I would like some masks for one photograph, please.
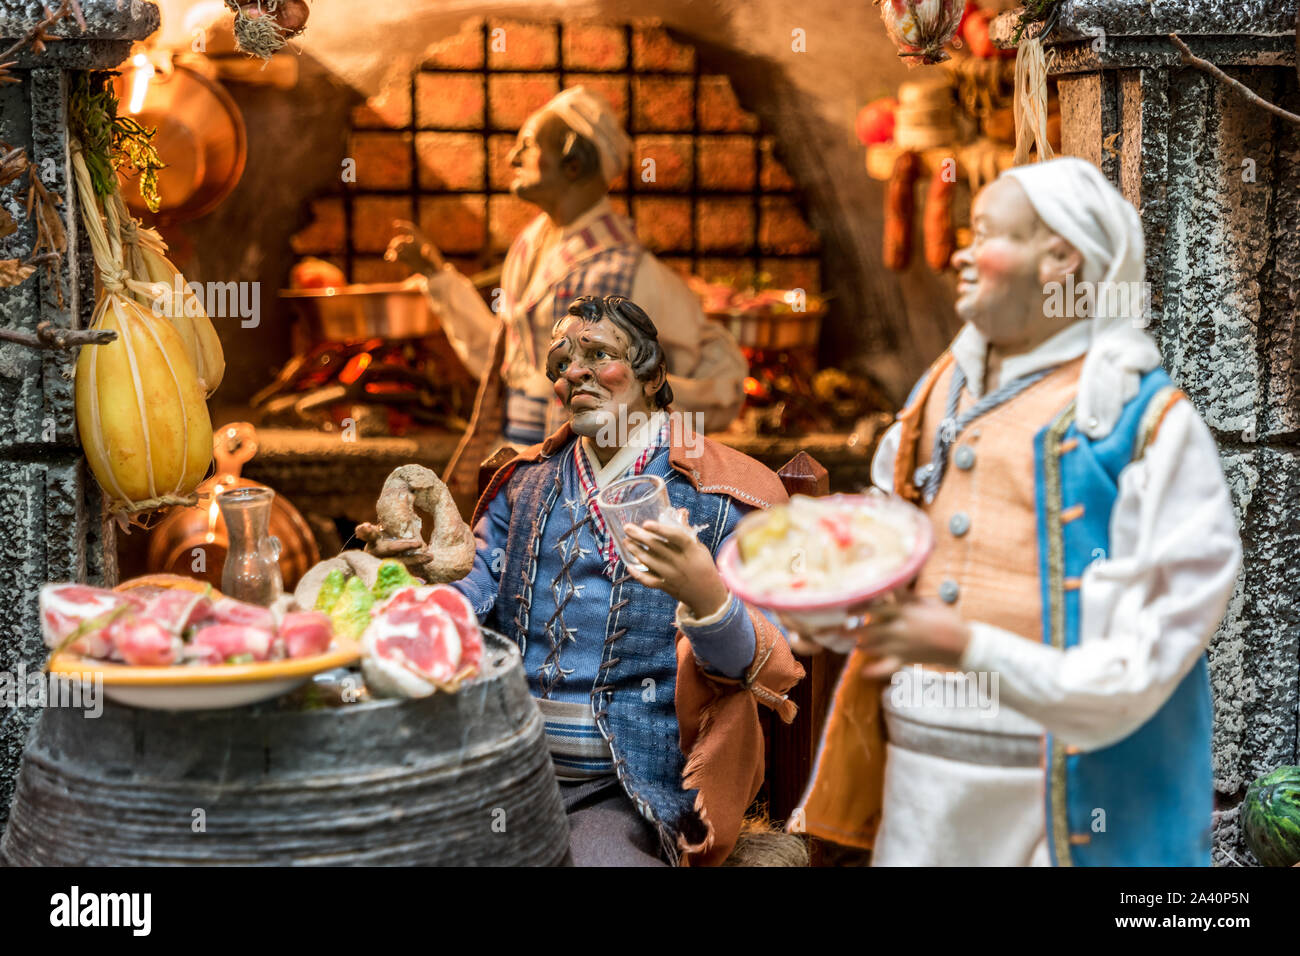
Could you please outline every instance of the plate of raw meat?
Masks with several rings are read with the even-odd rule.
[[[260,607],[229,598],[201,583],[180,579],[180,586],[148,585],[112,590],[78,584],[50,584],[42,587],[39,600],[44,641],[52,651],[48,667],[51,673],[84,680],[102,679],[105,696],[119,703],[142,708],[178,710],[229,708],[264,701],[293,690],[318,673],[354,663],[362,653],[357,642],[334,634],[329,617],[321,612],[293,610],[290,600],[275,608]]]

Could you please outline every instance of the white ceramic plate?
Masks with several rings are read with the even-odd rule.
[[[67,651],[52,656],[48,668],[51,673],[71,678],[101,675],[106,698],[125,705],[148,709],[181,710],[220,709],[244,706],[276,698],[304,684],[316,674],[354,663],[362,654],[357,642],[335,637],[335,647],[321,655],[279,661],[229,665],[160,666],[133,666],[91,659]]]

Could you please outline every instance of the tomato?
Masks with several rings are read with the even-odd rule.
[[[994,58],[1002,56],[1007,53],[996,46],[990,37],[990,25],[993,15],[989,10],[977,9],[969,12],[961,29],[961,35],[973,55],[980,58]]]
[[[855,124],[857,137],[863,145],[886,143],[893,140],[895,129],[895,114],[898,104],[893,98],[881,98],[868,103],[860,110]]]

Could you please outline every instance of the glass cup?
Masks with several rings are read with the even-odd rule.
[[[625,545],[624,526],[628,524],[640,525],[649,520],[680,523],[668,495],[663,478],[643,475],[621,479],[610,484],[597,497],[596,502],[620,557],[629,568],[638,571],[647,571],[646,565],[630,554]]]
[[[269,523],[274,492],[265,487],[241,487],[220,492],[215,496],[224,520],[228,536],[228,549],[222,573],[222,592],[227,596],[252,604],[268,606],[282,594],[282,580],[279,567],[280,541],[269,533]]]

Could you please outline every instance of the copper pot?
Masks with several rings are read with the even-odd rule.
[[[259,483],[240,477],[241,467],[257,453],[255,430],[250,423],[240,422],[220,427],[214,434],[215,474],[199,486],[200,503],[192,508],[172,508],[151,534],[148,550],[148,570],[152,573],[172,573],[203,579],[219,589],[228,545],[226,526],[215,499],[217,492],[239,487],[267,487]],[[320,560],[319,550],[309,526],[301,514],[286,498],[277,494],[273,502],[269,530],[282,543],[279,564],[285,591],[292,591],[300,577]]]
[[[123,196],[132,212],[149,223],[167,225],[192,220],[207,214],[228,196],[242,178],[247,154],[246,128],[240,110],[221,84],[186,66],[176,64],[172,70],[149,79],[145,96],[138,113],[129,112],[135,72],[128,63],[114,85],[123,111],[147,128],[156,129],[154,144],[166,166],[157,173],[161,206],[156,214],[149,213],[133,181],[128,184],[125,170],[120,175]]]
[[[280,298],[288,300],[299,316],[310,345],[326,342],[348,342],[374,338],[419,338],[437,334],[442,324],[431,308],[426,296],[418,289],[402,283],[348,285],[336,288],[280,290]]]

